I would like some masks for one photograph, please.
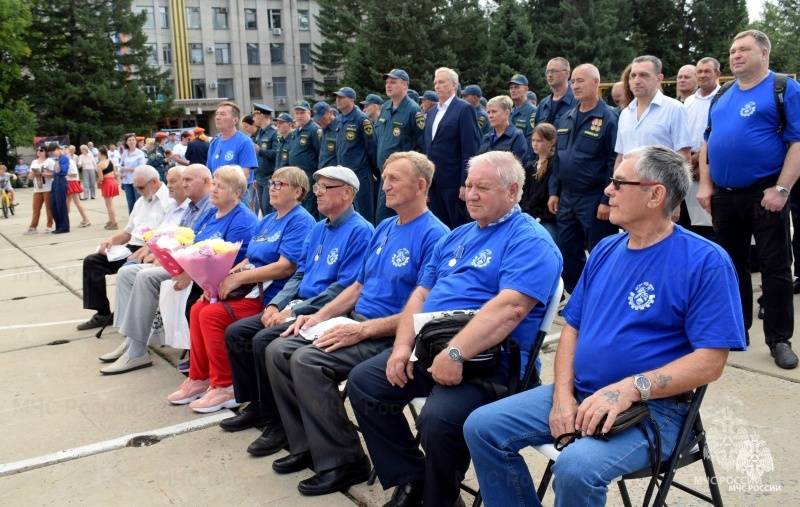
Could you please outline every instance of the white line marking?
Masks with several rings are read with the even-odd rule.
[[[0,477],[3,477],[60,463],[71,460],[78,459],[125,448],[131,439],[138,436],[153,436],[161,439],[207,428],[215,425],[221,420],[231,416],[231,411],[225,410],[214,415],[147,432],[136,433],[117,438],[60,451],[50,454],[8,463],[0,465]]]
[[[38,327],[55,326],[53,325],[69,324],[85,322],[87,319],[80,319],[76,320],[71,320],[51,322],[45,323],[29,324],[25,324],[4,326],[0,326],[0,331],[5,330],[18,329],[25,328]]]
[[[45,271],[39,268],[36,268],[28,271],[22,271],[8,274],[0,275],[0,278],[13,277],[21,275],[26,275],[43,272]],[[82,264],[72,264],[68,265],[60,266],[49,268],[51,271],[67,269],[82,266]]]

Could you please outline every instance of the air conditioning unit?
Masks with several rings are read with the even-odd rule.
[[[207,49],[207,53],[214,53],[215,49],[214,46],[208,46]]]
[[[273,82],[271,81],[266,81],[265,84],[265,86],[269,88],[273,87]]]
[[[278,104],[281,105],[285,105],[287,103],[287,99],[285,98],[279,98],[277,101]]]
[[[221,7],[223,8],[219,8],[219,12],[222,13],[228,13],[228,8],[226,7]]]
[[[272,30],[272,34],[275,36],[281,36],[282,34],[282,29],[280,28],[273,28]]]
[[[218,86],[216,82],[210,82],[209,84],[209,88],[212,89],[216,89],[217,87]]]
[[[302,71],[306,71],[308,69],[308,65],[306,64],[301,64],[301,66],[300,66]]]

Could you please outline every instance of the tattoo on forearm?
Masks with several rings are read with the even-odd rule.
[[[672,376],[660,373],[656,373],[655,378],[657,387],[660,389],[665,389],[672,380]]]
[[[608,390],[603,390],[600,394],[607,399],[608,402],[615,404],[617,403],[619,398],[620,392],[619,390],[612,391]]]

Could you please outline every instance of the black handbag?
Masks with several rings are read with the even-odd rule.
[[[425,323],[415,338],[416,344],[414,353],[420,363],[428,369],[432,364],[433,360],[441,351],[446,349],[452,338],[466,326],[475,314],[471,312],[455,311]],[[472,358],[464,361],[463,366],[463,378],[468,379],[493,376],[501,365],[502,344],[493,346]]]

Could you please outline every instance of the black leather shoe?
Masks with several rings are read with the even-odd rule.
[[[298,454],[291,454],[285,457],[275,460],[272,465],[273,470],[277,473],[282,474],[288,474],[312,468],[313,464],[312,458],[310,452],[306,451]]]
[[[348,489],[350,486],[367,481],[370,475],[371,469],[371,465],[369,457],[365,456],[357,462],[344,465],[315,474],[314,476],[299,483],[298,488],[299,492],[304,495],[311,496],[324,495]]]
[[[793,292],[796,296],[796,294],[800,294],[800,278],[799,278],[795,280],[793,284]]]
[[[782,342],[772,347],[771,354],[774,359],[777,366],[784,369],[795,369],[798,365],[798,356],[792,351],[791,347],[788,343]]]
[[[280,422],[273,420],[264,429],[261,436],[248,446],[247,452],[255,456],[265,456],[273,454],[284,448],[288,443],[286,434]]]
[[[101,328],[108,323],[109,325],[113,317],[113,312],[108,315],[101,315],[97,313],[88,321],[77,326],[77,330],[87,330],[97,328]]]
[[[759,318],[757,319],[763,320],[764,318],[764,307],[760,305],[759,304],[757,316]]]
[[[246,408],[239,412],[239,414],[233,417],[220,421],[219,426],[223,429],[230,432],[235,432],[255,427],[264,427],[268,425],[269,421],[262,418],[259,410],[256,404],[251,402]]]
[[[423,488],[418,486],[416,487],[411,483],[396,487],[391,499],[382,507],[421,507],[423,495]]]

